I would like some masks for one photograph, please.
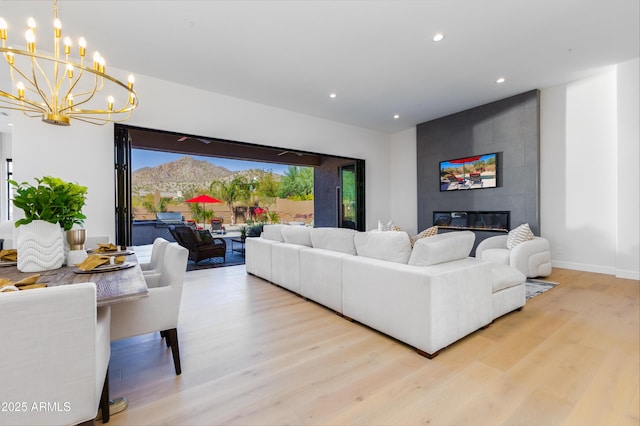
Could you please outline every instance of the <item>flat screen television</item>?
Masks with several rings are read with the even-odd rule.
[[[498,169],[498,153],[487,154],[472,156],[444,161],[439,162],[440,174],[440,191],[469,190],[476,189],[493,188],[497,187]]]

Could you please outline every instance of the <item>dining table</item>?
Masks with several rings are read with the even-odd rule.
[[[16,281],[38,274],[39,276],[37,282],[48,286],[71,285],[75,283],[92,282],[96,284],[96,296],[97,306],[105,306],[134,300],[148,296],[148,289],[140,266],[133,250],[128,250],[114,254],[108,252],[99,254],[108,256],[117,255],[124,255],[125,259],[122,264],[110,265],[90,271],[81,271],[75,266],[64,266],[57,269],[38,272],[20,272],[16,265],[9,262],[0,262],[0,277]]]

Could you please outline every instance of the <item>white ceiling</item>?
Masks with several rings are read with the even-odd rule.
[[[416,124],[533,89],[544,88],[582,78],[608,66],[640,56],[639,0],[487,0],[273,1],[261,0],[247,1],[59,0],[59,14],[65,35],[86,37],[90,52],[97,49],[106,57],[107,65],[129,71],[140,79],[147,75],[211,91],[387,133],[399,132]],[[9,43],[18,48],[29,16],[35,17],[42,32],[50,30],[53,1],[0,1],[0,15],[10,23]],[[4,64],[0,68],[1,89],[10,90],[5,82],[7,73]],[[445,39],[437,44],[431,40],[435,32],[445,33]],[[497,77],[506,77],[506,83],[496,84]],[[328,98],[331,92],[338,94],[335,99]],[[143,105],[145,93],[138,93]]]

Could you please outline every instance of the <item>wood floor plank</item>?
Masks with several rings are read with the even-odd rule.
[[[276,425],[285,424],[318,425],[424,424],[437,425],[538,425],[555,424],[578,425],[639,425],[640,377],[640,282],[585,272],[556,269],[548,279],[561,285],[529,301],[523,311],[511,313],[443,350],[435,359],[427,360],[408,346],[363,325],[343,319],[330,310],[246,273],[244,265],[187,272],[178,327],[183,374],[176,377],[170,351],[156,333],[112,343],[110,370],[111,396],[127,396],[130,408],[111,417],[112,425]]]

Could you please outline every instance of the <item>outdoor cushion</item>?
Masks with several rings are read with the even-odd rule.
[[[406,264],[411,254],[411,242],[408,234],[403,232],[367,231],[359,233],[355,235],[354,239],[357,255],[365,257],[393,262]]]
[[[286,226],[281,229],[282,235],[285,243],[296,244],[311,247],[312,245],[310,234],[311,228],[307,228],[306,226]]]
[[[344,228],[312,228],[310,234],[313,248],[318,248],[356,255],[356,249],[354,243],[354,235],[358,234],[358,231]]]
[[[470,231],[456,231],[437,235],[427,238],[422,238],[415,243],[408,264],[418,266],[428,266],[468,257],[475,240],[475,234]]]
[[[282,237],[281,229],[288,225],[274,224],[269,225],[264,225],[262,237],[265,239],[275,241],[284,242],[283,235]]]

